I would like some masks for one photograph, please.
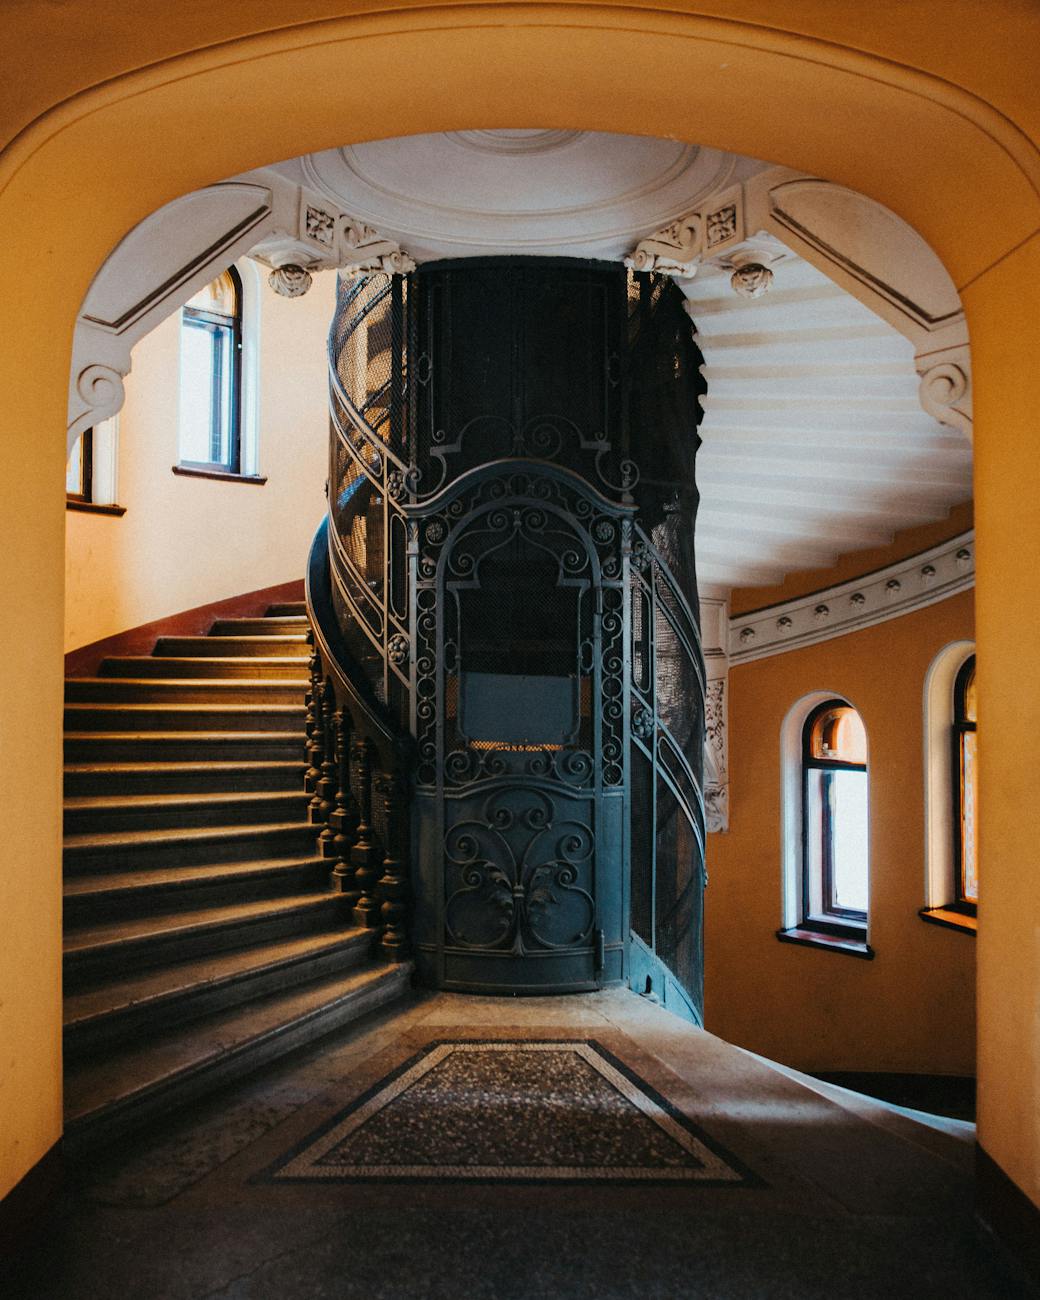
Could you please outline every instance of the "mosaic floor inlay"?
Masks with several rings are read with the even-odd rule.
[[[277,1180],[318,1180],[614,1182],[745,1184],[757,1180],[641,1078],[594,1040],[510,1041],[441,1040],[433,1043],[382,1079],[278,1161],[267,1176]]]

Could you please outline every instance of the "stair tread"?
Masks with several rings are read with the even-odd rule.
[[[244,949],[238,949],[191,959],[106,981],[91,988],[68,994],[63,1005],[65,1026],[79,1025],[142,1004],[157,1003],[202,985],[213,987],[247,973],[254,974],[348,946],[371,946],[372,930],[342,926],[273,940]]]
[[[91,849],[122,848],[137,845],[165,845],[171,843],[204,843],[211,840],[220,842],[230,839],[247,839],[259,836],[312,830],[316,838],[321,829],[302,820],[294,822],[264,823],[256,825],[231,824],[220,826],[163,828],[155,830],[136,830],[93,833],[68,834],[64,838],[65,848]]]
[[[183,643],[202,643],[211,644],[215,641],[222,643],[239,640],[252,642],[268,642],[272,644],[300,644],[306,642],[306,632],[298,633],[253,633],[236,636],[184,635],[167,636],[159,638],[155,653],[158,657],[162,657],[157,647],[172,641]]]
[[[267,664],[298,667],[301,663],[300,656],[236,656],[232,655],[212,656],[172,656],[154,654],[145,656],[109,656],[103,661],[107,663],[154,663],[156,659],[162,660],[164,664],[197,663],[201,658],[206,664],[223,663],[253,666]],[[220,638],[222,645],[228,638]],[[109,680],[108,676],[103,676],[100,680]],[[208,638],[195,638],[201,640],[208,640]],[[248,638],[253,641],[258,638]]]
[[[112,702],[96,701],[68,701],[64,706],[67,713],[74,715],[79,712],[114,713],[134,714],[161,711],[175,717],[179,714],[208,713],[218,716],[230,713],[235,713],[286,716],[306,714],[303,704],[253,703],[231,702],[203,703],[157,701],[153,702],[117,701]]]
[[[161,914],[106,922],[70,929],[65,936],[65,952],[81,953],[87,950],[116,943],[121,940],[136,940],[181,934],[237,920],[280,915],[310,908],[323,908],[338,897],[330,891],[320,892],[313,890],[269,899],[243,900],[235,903],[165,912]]]
[[[107,773],[118,774],[171,772],[175,774],[200,773],[211,773],[215,776],[224,773],[233,774],[242,772],[278,770],[288,773],[294,771],[305,772],[307,765],[303,760],[288,760],[198,761],[118,761],[99,763],[72,763],[63,765],[66,774],[94,774]]]
[[[221,626],[230,627],[242,625],[252,626],[265,623],[277,624],[281,625],[288,624],[296,625],[305,631],[309,626],[309,620],[305,614],[290,614],[280,615],[264,614],[262,615],[220,618],[216,620],[214,626]],[[215,635],[211,630],[210,635]]]
[[[216,883],[289,870],[328,865],[328,860],[317,856],[302,858],[290,855],[285,857],[257,859],[240,862],[197,864],[164,869],[160,868],[141,871],[90,873],[65,878],[62,894],[67,898],[85,898],[144,887],[160,888],[181,885],[185,887],[210,882]]]
[[[66,1122],[83,1121],[87,1116],[143,1096],[162,1085],[190,1075],[316,1013],[331,1004],[362,991],[384,985],[397,986],[408,974],[402,967],[372,966],[320,978],[287,993],[276,994],[178,1026],[150,1039],[107,1053],[104,1058],[71,1065],[66,1075]]]
[[[64,801],[64,811],[99,811],[169,809],[211,808],[219,806],[262,805],[273,805],[296,799],[305,809],[312,796],[301,789],[290,791],[215,791],[192,793],[90,795],[67,797]]]
[[[145,741],[166,740],[189,743],[201,740],[256,740],[284,742],[294,738],[294,733],[275,731],[247,731],[222,729],[210,731],[193,730],[169,731],[83,731],[65,730],[65,739],[77,741],[91,740],[116,741],[141,740]]]
[[[283,689],[297,687],[305,691],[310,688],[309,678],[279,679],[238,677],[225,679],[217,677],[129,677],[95,676],[66,679],[71,682],[120,687],[137,686],[148,688],[196,689],[239,688],[272,688]],[[236,661],[252,665],[267,661],[259,657],[245,657]],[[296,667],[304,662],[294,656],[283,661]]]

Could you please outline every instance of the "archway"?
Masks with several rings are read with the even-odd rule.
[[[376,13],[310,24],[281,4],[297,25],[261,36],[233,30],[246,6],[225,6],[228,27],[198,51],[190,15],[170,15],[150,33],[135,71],[97,70],[100,85],[77,94],[71,80],[53,93],[57,102],[17,136],[0,163],[0,215],[10,266],[33,269],[10,278],[4,296],[0,379],[7,394],[0,485],[5,511],[7,602],[19,612],[4,624],[5,805],[8,811],[7,939],[0,974],[8,994],[4,1035],[16,1063],[4,1107],[10,1119],[0,1159],[5,1191],[48,1149],[60,1134],[59,993],[59,772],[63,434],[71,325],[85,289],[110,247],[143,216],[174,196],[264,162],[359,139],[435,130],[532,125],[671,135],[793,165],[866,192],[910,220],[945,260],[967,307],[975,359],[979,644],[983,714],[1001,746],[983,750],[982,839],[988,890],[979,950],[980,1136],[985,1149],[1035,1201],[1040,1197],[1040,1050],[1035,1025],[1038,973],[1034,932],[1040,885],[1031,860],[1040,820],[1031,788],[1040,739],[1030,722],[1040,705],[1040,676],[1023,672],[1040,628],[1040,573],[1017,562],[1040,538],[1040,469],[1032,450],[1033,402],[1020,377],[1036,355],[1040,258],[1037,150],[1026,134],[979,96],[1014,99],[1014,74],[1005,62],[971,71],[936,64],[925,14],[913,30],[873,33],[878,53],[868,55],[843,43],[863,20],[847,3],[802,35],[747,23],[609,6],[489,5]],[[1002,31],[1007,50],[1032,47],[1027,18],[1008,13]],[[986,202],[951,199],[950,177]],[[33,80],[32,51],[26,46],[21,76]],[[949,26],[957,17],[935,8],[934,21]],[[191,141],[191,152],[170,149],[174,140]]]

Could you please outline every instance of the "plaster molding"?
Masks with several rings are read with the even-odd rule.
[[[705,778],[704,789],[706,828],[710,834],[728,831],[728,728],[727,707],[728,679],[725,675],[707,680],[705,694]]]
[[[291,299],[303,296],[312,287],[313,279],[311,273],[298,265],[289,263],[277,267],[268,274],[267,281],[272,290],[280,296]]]
[[[922,408],[936,420],[972,437],[971,363],[966,319],[954,281],[932,248],[902,218],[866,195],[788,168],[776,167],[752,176],[744,183],[748,224],[772,234],[911,341],[916,352],[915,364],[921,378],[920,397]],[[937,367],[954,366],[961,376]]]
[[[970,439],[973,434],[971,368],[969,348],[965,344],[915,356],[915,366],[920,377],[919,398],[922,408],[936,420],[963,433]]]
[[[738,185],[720,194],[716,194],[703,207],[687,213],[640,241],[624,260],[625,265],[635,271],[665,273],[680,279],[693,279],[703,260],[720,258],[744,239],[744,216],[743,187]]]
[[[974,534],[971,529],[931,549],[857,579],[788,602],[730,619],[729,641],[731,664],[739,664],[786,652],[857,631],[912,612],[971,588],[974,584]]]
[[[729,658],[727,649],[729,621],[728,598],[704,597],[699,601],[702,646],[706,671],[705,706],[704,792],[706,828],[709,833],[725,832],[729,829],[728,787],[728,682]]]
[[[82,431],[118,413],[125,399],[124,380],[130,371],[133,346],[231,264],[246,254],[270,268],[275,291],[292,298],[306,291],[313,273],[327,269],[407,271],[414,265],[400,247],[273,168],[262,168],[188,194],[163,206],[131,230],[104,262],[84,298],[75,327],[67,416],[67,448],[69,452]]]
[[[621,259],[641,237],[672,224],[680,214],[716,207],[711,195],[720,195],[739,176],[760,168],[761,163],[672,139],[615,135],[586,131],[495,130],[436,133],[367,142],[307,155],[277,166],[383,235],[402,242],[419,262],[446,257],[532,254]]]
[[[339,269],[346,275],[381,269],[388,274],[402,274],[415,270],[416,263],[400,246],[397,242],[383,237],[373,228],[350,218],[345,218],[342,223],[343,259]]]

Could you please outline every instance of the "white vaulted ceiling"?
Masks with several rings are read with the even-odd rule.
[[[703,590],[773,585],[791,571],[829,567],[842,553],[887,543],[898,529],[939,519],[971,495],[971,447],[968,435],[935,419],[922,408],[914,344],[902,333],[801,255],[805,246],[774,221],[769,235],[749,224],[773,210],[761,204],[752,216],[748,185],[764,181],[768,168],[761,162],[670,140],[551,130],[487,130],[419,136],[354,145],[291,161],[277,169],[396,242],[416,260],[506,254],[567,255],[618,260],[675,219],[742,193],[747,246],[769,264],[774,276],[771,292],[754,299],[737,296],[730,284],[734,259],[703,257],[694,278],[679,277],[705,361],[706,387],[697,474],[702,501],[697,524],[698,576]],[[847,227],[873,294],[859,295],[877,307],[887,266],[895,259],[909,275],[945,276],[931,251],[893,214],[840,187],[830,187],[823,201],[827,238]],[[814,191],[796,200],[780,177],[788,207],[819,200]],[[861,235],[870,222],[880,231],[872,246]]]
[[[697,529],[698,576],[701,584],[725,587],[772,585],[790,571],[827,567],[842,553],[887,543],[898,529],[943,518],[951,507],[971,497],[972,453],[968,436],[926,415],[919,401],[913,346],[908,340],[803,259],[793,255],[773,264],[774,284],[767,296],[751,300],[734,295],[727,273],[705,271],[683,285],[704,359],[707,384],[697,469],[701,500]]]
[[[843,553],[887,543],[899,529],[935,520],[971,496],[970,371],[966,327],[955,288],[932,250],[895,214],[854,191],[814,177],[679,141],[574,130],[470,130],[357,144],[261,168],[176,200],[141,223],[115,250],[91,287],[77,323],[69,402],[69,440],[119,410],[133,343],[237,256],[249,253],[272,269],[271,286],[290,295],[305,291],[314,273],[331,269],[403,271],[417,261],[506,254],[602,258],[675,274],[696,329],[707,378],[697,475],[702,498],[696,539],[700,584],[718,597],[730,588],[773,585],[791,571],[828,568]],[[772,272],[772,288],[760,297],[740,297],[730,280],[745,289]]]

